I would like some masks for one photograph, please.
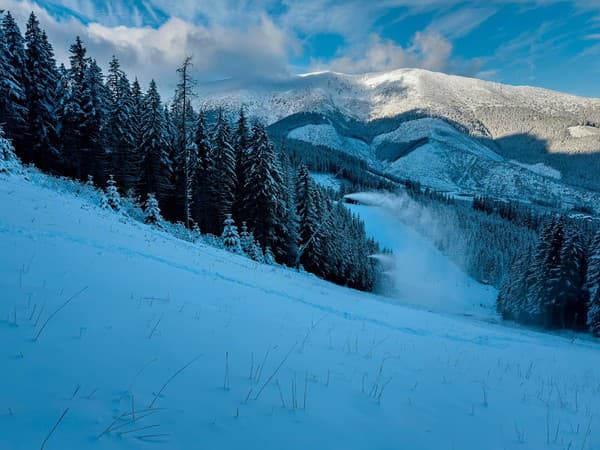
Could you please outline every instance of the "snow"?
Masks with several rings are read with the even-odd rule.
[[[568,128],[568,131],[571,137],[578,138],[582,138],[596,136],[600,136],[600,128],[588,126],[573,126]]]
[[[333,126],[329,124],[322,124],[320,125],[308,125],[294,129],[288,135],[289,138],[311,143],[314,145],[321,145],[359,157],[369,160],[373,158],[372,150],[369,145],[364,142],[357,139],[350,138],[339,135]]]
[[[563,177],[559,171],[542,163],[530,164],[521,163],[512,159],[510,162],[526,169],[530,171],[539,175],[559,180]]]
[[[386,207],[383,201],[381,206],[354,204],[346,205],[365,222],[367,233],[384,247],[393,251],[394,267],[389,275],[394,286],[388,294],[397,299],[399,304],[410,305],[434,311],[456,314],[467,314],[487,319],[496,318],[495,303],[497,292],[494,288],[480,284],[463,272],[431,243],[395,215],[393,209]],[[350,195],[349,198],[361,198]]]
[[[27,177],[0,175],[0,355],[3,371],[0,386],[0,449],[38,449],[62,414],[67,411],[46,442],[44,449],[177,449],[206,448],[233,449],[355,449],[376,448],[441,449],[570,448],[597,449],[600,444],[600,429],[595,411],[600,401],[599,343],[578,335],[551,335],[450,314],[434,313],[395,304],[388,299],[346,289],[291,270],[262,265],[204,244],[181,241],[157,229],[99,207],[97,196],[81,197],[72,192],[73,184],[30,173]],[[296,408],[291,397],[295,385]]]
[[[310,176],[314,182],[321,186],[325,188],[330,188],[336,191],[340,191],[344,180],[335,177],[335,175],[327,173],[310,172]]]

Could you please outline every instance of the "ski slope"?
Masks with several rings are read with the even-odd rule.
[[[485,320],[496,319],[495,306],[497,292],[493,287],[480,284],[466,274],[444,255],[430,242],[395,215],[392,209],[381,206],[349,204],[348,207],[364,221],[367,233],[384,247],[393,251],[393,267],[388,274],[390,285],[387,294],[397,300],[399,304],[408,305],[433,311],[455,314],[472,315]]]
[[[387,299],[342,288],[292,270],[261,265],[203,244],[183,241],[121,215],[99,209],[95,201],[73,193],[71,184],[30,172],[29,178],[0,175],[0,367],[0,449],[200,449],[453,449],[470,450],[566,448],[591,450],[600,448],[600,426],[596,407],[600,402],[600,345],[579,335],[558,336],[395,305]]]

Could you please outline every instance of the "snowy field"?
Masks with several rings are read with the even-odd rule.
[[[0,358],[3,376],[0,385],[0,449],[249,449],[414,449],[600,449],[600,344],[578,335],[554,336],[450,314],[440,314],[393,304],[387,299],[341,288],[290,270],[261,265],[204,245],[179,241],[159,231],[106,211],[73,195],[45,187],[44,176],[32,175],[32,180],[0,177]],[[406,245],[422,245],[421,241],[406,238]],[[390,232],[404,234],[408,230],[394,227]]]

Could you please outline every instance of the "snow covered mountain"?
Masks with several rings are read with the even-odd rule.
[[[600,181],[596,175],[600,163],[600,99],[588,99],[532,87],[519,87],[414,69],[400,69],[392,72],[362,75],[350,75],[328,72],[313,73],[269,82],[243,82],[226,81],[206,85],[201,92],[202,106],[207,109],[224,109],[234,114],[242,105],[250,115],[268,123],[275,134],[290,141],[324,146],[356,156],[368,162],[370,166],[396,176],[411,178],[439,190],[477,193],[545,202],[561,202],[568,205],[595,203],[595,194],[586,190],[600,190]]]
[[[32,171],[26,177],[0,174],[0,209],[11,214],[0,214],[0,355],[2,379],[0,390],[0,449],[193,449],[199,447],[226,449],[344,449],[387,448],[480,450],[560,448],[595,449],[600,441],[600,429],[594,411],[600,401],[598,344],[585,336],[544,334],[450,314],[433,313],[392,304],[388,299],[339,287],[305,274],[278,267],[267,266],[199,242],[189,243],[118,213],[101,209],[90,189],[71,181],[54,179]],[[409,288],[402,303],[417,303],[423,293]],[[481,301],[481,287],[472,281],[462,286]],[[440,254],[423,249],[438,262],[422,261],[431,271],[440,265]],[[444,295],[444,301],[468,305],[468,297]],[[401,229],[390,224],[388,239],[396,240]],[[405,251],[422,242],[410,235]],[[458,281],[450,269],[448,285]]]

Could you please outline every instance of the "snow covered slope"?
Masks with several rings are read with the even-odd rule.
[[[576,189],[564,189],[565,184],[600,191],[600,180],[594,175],[600,168],[600,99],[588,99],[532,87],[518,87],[415,69],[400,69],[392,72],[358,75],[323,72],[266,82],[242,82],[227,81],[206,85],[200,94],[202,106],[210,110],[223,108],[234,115],[243,105],[249,114],[275,127],[282,122],[281,137],[329,147],[364,159],[373,167],[401,177],[411,177],[437,189],[497,195],[499,179],[510,182],[507,195],[538,201],[548,192],[569,196],[568,203],[574,203],[587,196]],[[546,164],[552,171],[528,170],[538,168]],[[546,175],[561,173],[560,181],[554,176]]]
[[[596,411],[600,398],[600,346],[582,337],[565,338],[393,305],[382,298],[341,288],[290,270],[256,264],[248,260],[198,243],[187,243],[125,217],[101,210],[93,203],[68,192],[68,185],[33,173],[30,180],[0,175],[0,356],[3,377],[0,386],[0,448],[12,450],[37,448],[52,449],[303,449],[521,449],[561,448],[596,449],[600,446],[600,428]]]

